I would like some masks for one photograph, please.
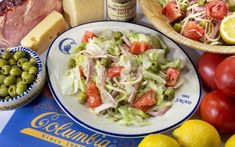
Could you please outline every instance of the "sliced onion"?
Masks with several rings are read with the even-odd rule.
[[[170,108],[172,106],[165,106],[161,108],[157,111],[151,111],[147,113],[153,116],[161,116],[165,114]]]
[[[113,98],[111,94],[109,94],[106,90],[102,89],[101,92],[105,98],[107,98],[109,101],[110,102],[114,105],[116,104],[116,102],[114,98]]]
[[[137,79],[135,83],[135,87],[134,85],[135,90],[132,91],[128,99],[128,102],[132,104],[136,96],[138,88],[139,88],[140,83],[142,80],[142,68],[140,65],[137,70],[137,74],[136,75]]]
[[[106,77],[105,68],[102,64],[100,70],[101,76],[101,80],[100,78],[101,82],[100,81],[101,84],[101,88],[104,88],[105,84]]]
[[[127,37],[128,36],[123,35],[122,40],[123,38],[124,43],[129,47],[131,47],[131,43]]]
[[[206,11],[206,7],[194,7],[193,9],[195,10],[193,11],[197,13],[198,12]]]
[[[113,107],[115,106],[111,103],[105,103],[95,108],[94,109],[95,114],[96,113],[100,113],[100,112],[108,109],[112,107]]]
[[[216,23],[216,24],[213,30],[210,35],[211,38],[214,39],[218,33],[219,32],[220,22]]]
[[[134,86],[135,90],[133,90],[128,99],[128,101],[131,105],[132,104],[136,96],[138,87],[139,87],[139,84],[138,84]]]
[[[91,76],[93,72],[94,62],[92,59],[88,58],[88,66],[87,64],[88,68],[87,67],[88,70],[86,78],[86,83],[87,85],[90,80]]]

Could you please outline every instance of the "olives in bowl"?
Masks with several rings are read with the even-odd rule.
[[[17,108],[26,104],[35,98],[40,92],[43,88],[46,78],[45,68],[38,54],[34,51],[28,48],[23,47],[19,46],[19,47],[4,49],[0,49],[0,110],[9,110]]]

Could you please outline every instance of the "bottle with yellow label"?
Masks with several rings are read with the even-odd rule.
[[[106,1],[107,9],[107,18],[108,20],[125,21],[131,21],[135,19],[136,15],[136,0],[108,0]]]

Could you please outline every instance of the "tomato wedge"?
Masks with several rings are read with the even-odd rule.
[[[175,86],[179,76],[180,72],[179,70],[172,68],[168,68],[166,75],[166,86],[171,87]]]
[[[198,41],[202,38],[204,37],[205,32],[204,28],[200,26],[193,21],[189,21],[186,25],[183,31],[183,35],[188,38]]]
[[[149,43],[145,42],[141,41],[143,42],[133,42],[131,46],[130,52],[133,54],[138,55],[143,53],[147,50],[151,49],[152,47]]]
[[[82,67],[80,66],[79,68],[80,76],[85,77]]]
[[[92,83],[88,83],[87,86],[86,92],[87,98],[87,103],[88,107],[93,108],[100,106],[102,102],[99,92],[99,91],[95,83],[91,82]]]
[[[109,68],[107,72],[107,76],[110,78],[112,78],[116,77],[120,75],[121,71],[124,67],[122,66],[115,66],[110,68]]]
[[[177,9],[177,5],[173,2],[168,2],[162,10],[162,14],[166,16],[170,23],[172,23],[178,20],[183,17],[182,13]]]
[[[151,108],[156,104],[155,96],[155,92],[153,90],[149,90],[149,91],[145,93],[134,101],[132,106],[135,108],[142,110],[144,112],[148,111]]]
[[[82,41],[82,43],[88,43],[90,38],[91,40],[92,38],[97,36],[93,33],[88,31],[86,31],[83,36]]]
[[[218,20],[222,20],[226,15],[227,17],[228,11],[228,7],[224,1],[223,1],[217,0],[219,1],[211,1],[207,3],[206,8],[206,15],[211,18]]]

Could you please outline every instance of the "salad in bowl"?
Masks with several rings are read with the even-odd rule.
[[[159,2],[163,8],[162,13],[167,19],[174,29],[182,35],[193,40],[199,41],[206,44],[218,45],[231,44],[235,44],[235,37],[233,29],[235,20],[235,13],[234,15],[235,7],[235,0],[159,0]]]
[[[125,32],[115,31],[104,31],[96,34],[92,32],[86,31],[80,44],[72,50],[72,56],[68,62],[68,68],[61,80],[60,86],[63,95],[75,95],[79,102],[96,115],[124,125],[134,125],[139,126],[148,124],[147,118],[161,116],[171,108],[175,94],[183,83],[183,79],[181,72],[184,66],[181,58],[169,59],[167,57],[169,50],[167,46],[164,42],[158,35],[139,33],[132,31]]]
[[[158,133],[167,131],[179,125],[194,114],[198,107],[201,99],[201,88],[198,76],[194,66],[188,55],[173,41],[156,30],[141,25],[124,22],[110,21],[103,21],[99,22],[94,22],[74,27],[64,32],[55,39],[48,50],[46,61],[49,86],[55,100],[61,108],[74,122],[70,122],[74,125],[78,124],[90,130],[112,136],[121,137],[142,137],[151,133]]]

